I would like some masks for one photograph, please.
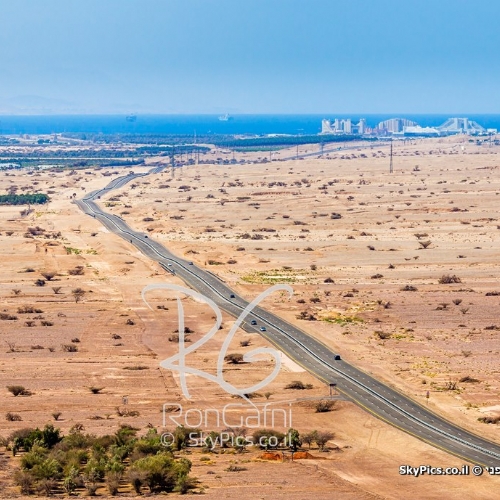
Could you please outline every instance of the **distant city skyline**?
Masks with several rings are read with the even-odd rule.
[[[333,121],[329,119],[323,119],[321,123],[321,135],[326,135],[330,134],[339,135],[348,135],[383,136],[391,135],[394,136],[408,136],[412,135],[429,136],[438,136],[460,134],[476,135],[493,134],[497,134],[497,128],[486,128],[474,120],[464,117],[453,117],[449,118],[442,124],[434,127],[422,126],[416,122],[403,117],[394,117],[382,121],[373,127],[369,127],[365,118],[360,118],[358,123],[350,118],[335,118]]]
[[[486,113],[500,113],[500,102],[496,99],[500,78],[497,50],[500,39],[496,21],[500,16],[500,2],[456,0],[405,2],[397,0],[354,0],[350,2],[311,0],[304,2],[285,0],[86,0],[0,0],[2,20],[0,62],[0,114],[121,113],[218,114],[305,114],[388,113],[401,114],[432,113],[459,116]]]

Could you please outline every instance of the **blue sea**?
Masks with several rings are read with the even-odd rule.
[[[175,135],[238,134],[262,135],[271,134],[315,134],[321,131],[321,119],[350,118],[356,123],[360,118],[366,118],[368,126],[374,126],[386,119],[397,117],[410,119],[422,126],[437,126],[445,122],[451,115],[407,115],[403,114],[369,115],[335,115],[326,113],[319,115],[233,115],[226,121],[221,121],[217,115],[137,115],[135,121],[128,121],[125,115],[52,115],[38,116],[32,115],[14,116],[0,115],[0,135],[70,133],[96,133],[109,134],[118,133]],[[465,116],[486,128],[500,128],[500,115],[464,115],[453,116]]]

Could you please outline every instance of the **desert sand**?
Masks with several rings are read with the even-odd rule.
[[[394,173],[389,173],[388,147],[360,144],[358,149],[301,160],[279,161],[295,153],[295,149],[273,154],[271,163],[265,153],[237,154],[248,162],[244,165],[192,165],[141,179],[101,199],[102,206],[182,256],[210,270],[250,300],[274,283],[287,283],[295,289],[292,299],[277,294],[263,304],[332,347],[343,358],[467,429],[500,443],[498,425],[487,425],[477,419],[500,416],[498,365],[499,288],[498,147],[476,144],[465,137],[408,141],[394,145]],[[177,342],[168,340],[177,327],[175,295],[160,291],[149,294],[152,310],[141,299],[142,288],[153,283],[182,283],[82,212],[70,200],[104,185],[119,171],[88,169],[73,172],[0,172],[0,192],[15,184],[19,190],[51,190],[52,201],[26,216],[20,214],[21,207],[0,207],[1,290],[3,319],[0,323],[1,436],[18,428],[54,422],[53,412],[61,412],[57,425],[66,433],[77,421],[96,434],[112,433],[121,423],[162,428],[162,404],[180,402],[187,408],[214,408],[235,401],[221,387],[194,376],[188,379],[193,401],[184,401],[177,374],[159,368],[159,362],[178,351]],[[231,498],[367,498],[441,498],[444,487],[449,499],[496,498],[495,480],[489,477],[405,477],[398,474],[399,465],[461,466],[464,462],[403,433],[340,399],[332,412],[316,413],[310,400],[327,396],[328,388],[286,358],[279,376],[267,387],[269,401],[293,400],[293,426],[302,433],[315,429],[333,431],[328,454],[312,449],[312,455],[326,459],[279,463],[259,461],[257,449],[240,456],[222,454],[201,462],[198,450],[190,450],[194,473],[208,497]],[[271,358],[227,367],[224,374],[233,384],[248,386],[262,379],[274,368]],[[218,353],[234,319],[224,314],[222,331],[189,358],[192,366],[214,373]],[[202,303],[183,299],[191,341],[201,338],[213,324],[212,312]],[[263,338],[238,331],[228,352],[239,352],[269,345]],[[10,476],[17,461],[5,453],[0,477],[6,497],[16,494]],[[33,395],[14,397],[4,387],[19,384],[31,390]],[[308,390],[289,390],[284,387],[295,379],[314,386]],[[231,462],[244,463],[245,472],[225,472]],[[58,273],[42,287],[34,283],[49,271]],[[2,416],[9,411],[21,415],[22,422],[8,422]],[[232,158],[231,152],[217,151],[205,158]],[[84,297],[77,303],[71,290],[84,289]],[[456,276],[456,283],[439,283],[442,276]],[[166,158],[155,158],[149,164],[159,164]],[[42,312],[18,312],[30,307]],[[72,343],[78,351],[64,350]],[[266,402],[261,393],[255,401]]]

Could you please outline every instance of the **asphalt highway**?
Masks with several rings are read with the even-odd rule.
[[[346,398],[380,419],[429,444],[472,463],[484,466],[500,466],[500,445],[480,437],[461,428],[432,412],[427,408],[341,359],[339,354],[298,328],[260,307],[256,307],[240,326],[249,333],[258,333],[326,384],[335,383],[337,389]],[[168,249],[145,234],[131,229],[121,217],[104,212],[95,200],[139,177],[160,172],[163,167],[158,167],[147,173],[137,174],[131,173],[115,179],[102,189],[90,193],[82,199],[74,201],[85,213],[93,217],[114,233],[122,237],[150,258],[156,261],[168,272],[177,276],[191,287],[212,300],[222,309],[234,317],[239,317],[249,302],[237,294],[215,275],[172,253]]]

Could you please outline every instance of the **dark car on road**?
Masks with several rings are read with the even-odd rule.
[[[261,328],[260,326],[260,331],[264,332],[265,330],[266,332],[266,327],[262,326]]]
[[[257,325],[257,321],[256,320],[252,320],[251,323],[251,325]]]

